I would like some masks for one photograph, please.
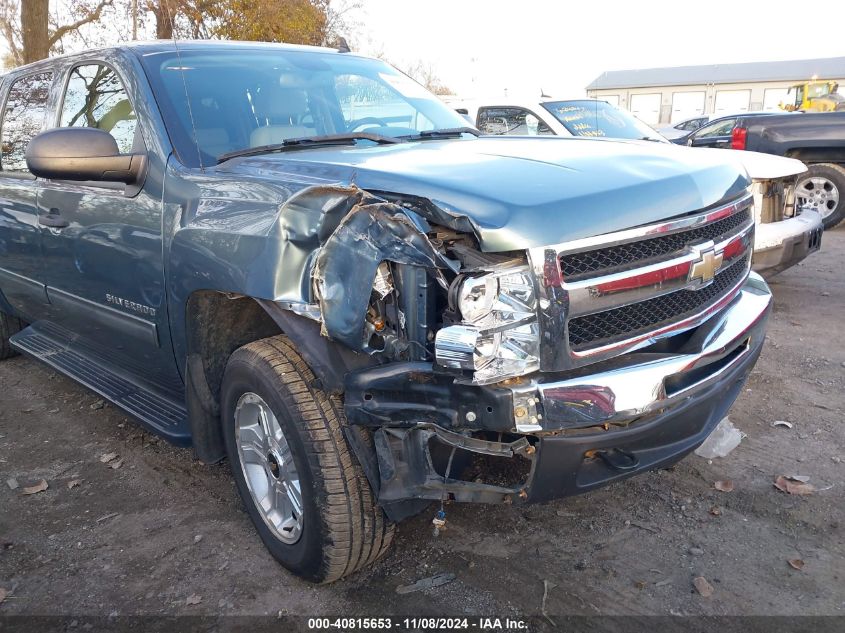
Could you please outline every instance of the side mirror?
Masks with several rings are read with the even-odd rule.
[[[108,133],[100,129],[79,127],[68,127],[52,129],[37,135],[29,143],[25,156],[29,171],[39,177],[56,180],[115,182],[130,184],[135,184],[140,180],[144,172],[146,158],[145,154],[120,154],[115,139]]]

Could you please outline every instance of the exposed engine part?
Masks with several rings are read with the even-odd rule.
[[[407,306],[399,306],[396,300],[405,301],[412,295],[410,287],[424,282],[430,273],[438,284],[449,287],[443,271],[452,275],[460,269],[460,262],[450,259],[431,243],[426,234],[432,229],[427,221],[412,210],[372,198],[367,198],[352,208],[318,252],[313,271],[314,289],[323,317],[323,334],[352,348],[372,353],[395,350],[397,346],[390,337],[405,338],[411,343],[419,343],[417,334],[403,337],[398,327],[390,332],[391,321],[398,323],[398,309],[404,314],[409,328],[418,327]],[[398,264],[420,272],[403,284],[397,278],[400,273]],[[385,320],[382,334],[378,334],[384,341],[375,340],[377,316]],[[395,319],[391,319],[391,305],[396,306]],[[388,284],[384,263],[393,282]],[[410,309],[419,312],[412,301]],[[430,326],[426,317],[424,327]],[[390,289],[396,283],[399,288]]]
[[[475,244],[466,235],[462,240],[448,243],[446,250],[450,256],[461,261],[461,269],[463,273],[487,271],[499,267],[518,266],[525,263],[525,252],[503,253],[485,253],[479,250]]]
[[[373,290],[378,294],[379,298],[383,300],[394,291],[394,287],[391,272],[387,262],[381,262],[378,267],[373,285]]]
[[[767,223],[779,222],[784,219],[784,205],[785,203],[784,182],[781,178],[777,180],[767,180],[760,183],[762,191],[761,223]]]

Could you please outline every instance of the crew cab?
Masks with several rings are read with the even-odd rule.
[[[458,114],[381,60],[326,49],[251,43],[165,41],[98,50],[38,62],[7,73],[0,88],[0,357],[22,351],[86,386],[164,437],[210,463],[228,458],[238,492],[263,543],[287,569],[313,582],[333,581],[376,560],[390,545],[395,522],[425,510],[433,501],[520,504],[580,493],[676,462],[704,441],[732,405],[760,353],[772,300],[767,284],[749,268],[755,227],[750,179],[731,153],[694,151],[668,144],[587,138],[479,137]],[[432,517],[438,527],[448,520],[444,508]]]
[[[740,117],[731,131],[731,145],[733,149],[752,151],[797,159],[807,164],[809,169],[798,181],[795,188],[796,203],[799,208],[813,210],[821,214],[825,228],[832,228],[845,219],[845,111],[795,115],[787,114],[754,118]]]

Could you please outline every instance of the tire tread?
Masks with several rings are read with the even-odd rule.
[[[341,398],[317,388],[316,377],[286,336],[281,335],[248,344],[234,353],[239,356],[250,356],[270,368],[277,376],[281,389],[280,393],[299,421],[307,458],[325,491],[325,498],[317,499],[326,531],[324,547],[324,567],[320,582],[327,583],[335,581],[372,563],[386,553],[392,541],[394,527],[376,504],[366,477],[343,436],[345,420]]]

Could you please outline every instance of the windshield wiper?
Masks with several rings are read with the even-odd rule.
[[[250,156],[308,148],[318,146],[331,146],[354,145],[356,141],[361,140],[371,141],[380,144],[393,144],[406,142],[404,138],[387,136],[365,132],[339,134],[286,139],[279,143],[246,148],[222,154],[217,159],[218,164],[237,157]]]
[[[482,134],[477,130],[470,127],[459,127],[457,128],[452,128],[429,130],[425,130],[412,135],[403,135],[398,138],[413,140],[417,140],[435,138],[452,138],[459,137],[463,134],[471,134],[478,137]]]

